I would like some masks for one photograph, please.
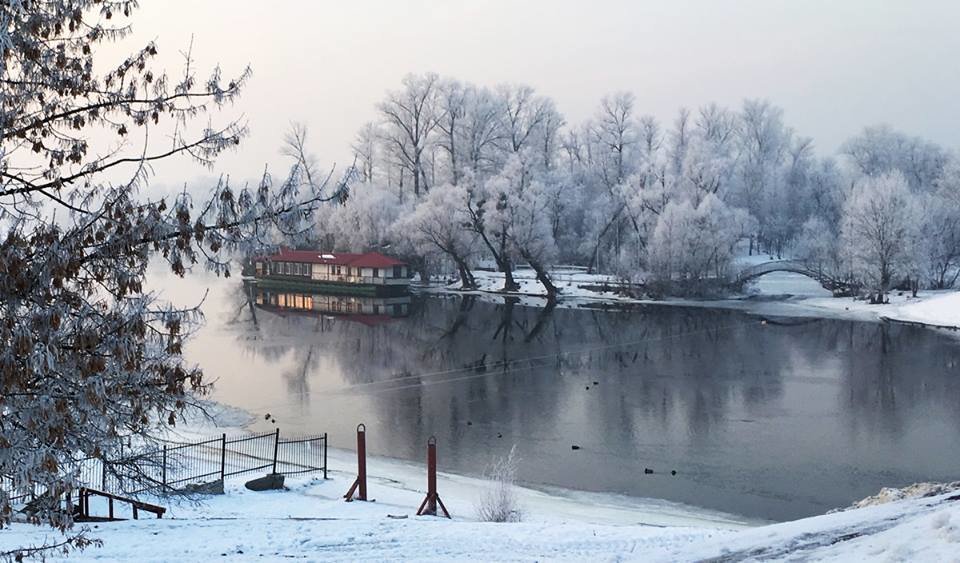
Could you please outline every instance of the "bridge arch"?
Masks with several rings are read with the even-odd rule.
[[[764,275],[776,272],[787,272],[799,274],[813,279],[826,289],[835,293],[841,292],[845,293],[853,289],[849,283],[839,280],[811,268],[802,262],[795,260],[777,260],[751,265],[743,269],[736,278],[734,285],[739,291],[745,284]]]

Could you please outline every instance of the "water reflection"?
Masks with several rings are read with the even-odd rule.
[[[335,445],[351,447],[353,426],[365,421],[373,453],[420,460],[425,439],[435,434],[441,443],[441,464],[448,470],[478,474],[492,457],[516,444],[522,457],[521,478],[532,482],[669,499],[760,517],[783,519],[818,513],[876,492],[881,487],[923,480],[954,480],[960,463],[960,379],[960,350],[955,339],[912,327],[855,322],[768,320],[736,312],[682,307],[639,306],[616,310],[523,307],[515,298],[492,303],[472,297],[416,297],[397,302],[246,290],[233,292],[223,310],[242,314],[220,342],[207,335],[205,353],[240,345],[245,361],[219,373],[215,396],[261,414],[268,411],[286,428],[330,432]],[[208,374],[217,371],[217,361],[206,361]]]

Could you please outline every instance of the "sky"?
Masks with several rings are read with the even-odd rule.
[[[786,122],[802,135],[812,137],[819,155],[833,154],[844,140],[868,125],[882,123],[960,150],[960,65],[957,60],[960,49],[960,3],[953,0],[727,0],[723,1],[515,0],[272,0],[143,0],[134,21],[134,33],[114,50],[156,39],[164,63],[171,74],[179,68],[179,53],[192,43],[196,62],[205,69],[219,62],[227,74],[237,74],[249,63],[254,75],[243,97],[220,118],[243,117],[251,134],[236,153],[224,156],[213,171],[203,171],[185,161],[163,164],[161,182],[193,174],[227,173],[236,178],[252,178],[284,162],[278,150],[291,121],[309,126],[311,150],[321,162],[342,167],[350,162],[349,146],[361,124],[377,118],[376,103],[408,73],[432,72],[481,85],[524,83],[553,98],[570,124],[590,118],[603,95],[627,89],[636,95],[638,111],[670,124],[680,107],[692,108],[710,102],[737,108],[745,98],[766,98],[784,109]]]

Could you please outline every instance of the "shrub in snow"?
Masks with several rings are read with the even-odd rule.
[[[506,457],[496,457],[484,475],[490,481],[487,489],[483,492],[476,505],[476,511],[479,520],[487,522],[519,522],[522,518],[522,511],[518,501],[514,487],[519,459],[516,455],[516,446],[514,445]]]

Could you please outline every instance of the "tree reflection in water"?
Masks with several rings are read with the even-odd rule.
[[[355,304],[353,312],[305,312],[260,301],[232,304],[231,311],[245,311],[246,328],[236,328],[234,340],[250,354],[250,374],[220,374],[218,386],[257,386],[256,400],[238,407],[273,411],[284,423],[331,433],[334,444],[350,447],[353,426],[365,421],[372,453],[419,460],[427,436],[438,436],[444,469],[478,474],[494,455],[504,455],[514,443],[523,457],[520,478],[533,482],[670,499],[774,520],[814,514],[876,492],[881,487],[923,480],[956,478],[948,472],[960,464],[960,350],[955,339],[915,327],[827,320],[803,323],[786,319],[760,323],[760,318],[733,311],[644,305],[615,309],[523,306],[516,298],[412,297],[404,314],[372,319],[372,303]]]

